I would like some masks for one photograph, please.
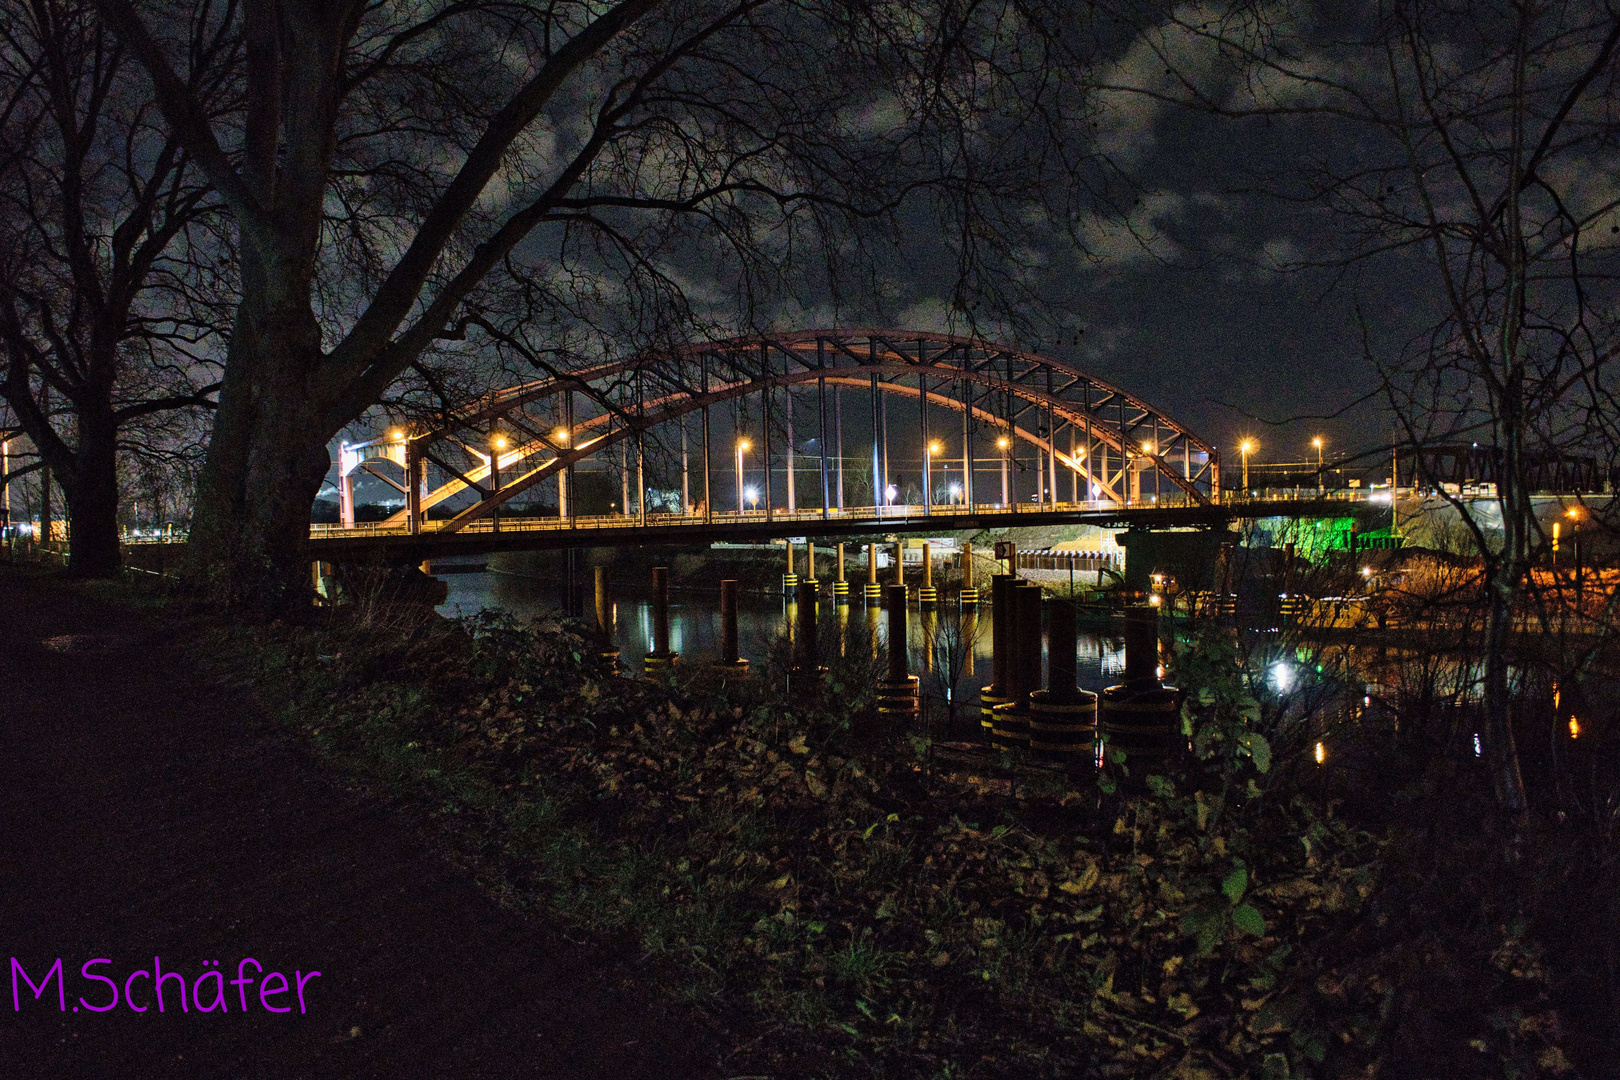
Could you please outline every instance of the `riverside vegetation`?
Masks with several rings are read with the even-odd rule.
[[[730,1048],[725,1075],[951,1077],[1504,1077],[1577,1074],[1536,920],[1547,912],[1492,832],[1488,785],[1439,765],[1390,769],[1383,740],[1344,733],[1344,786],[1383,776],[1376,800],[1333,789],[1301,750],[1330,713],[1331,662],[1311,695],[1278,698],[1229,632],[1207,628],[1178,650],[1170,675],[1189,692],[1184,717],[1197,752],[1175,768],[1118,785],[937,753],[922,732],[881,727],[874,712],[875,652],[859,634],[824,648],[825,677],[789,688],[782,655],[741,679],[694,667],[663,683],[613,674],[580,624],[483,615],[458,621],[362,617],[342,606],[316,625],[203,623],[200,653],[228,680],[251,687],[292,732],[352,780],[420,808],[501,902],[638,944],[666,987],[717,1028]]]

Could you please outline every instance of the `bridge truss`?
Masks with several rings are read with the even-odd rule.
[[[548,483],[563,522],[575,519],[575,467],[602,460],[620,473],[624,497],[618,512],[645,524],[649,513],[649,447],[656,442],[666,479],[678,444],[680,467],[679,516],[713,525],[716,519],[801,518],[812,508],[826,518],[858,511],[883,513],[908,487],[922,494],[918,513],[1035,503],[1125,507],[1172,502],[1204,506],[1220,500],[1219,450],[1141,399],[1063,362],[981,340],[897,330],[814,330],[709,343],[637,356],[496,391],[432,426],[342,446],[339,483],[342,529],[354,528],[354,478],[365,470],[400,489],[406,505],[380,528],[407,533],[500,529],[502,507]],[[891,456],[891,403],[901,428],[899,452]],[[857,508],[845,502],[852,485],[872,500]],[[849,470],[859,472],[860,484],[845,485]],[[447,503],[451,513],[428,514]],[[763,482],[745,486],[745,474]]]

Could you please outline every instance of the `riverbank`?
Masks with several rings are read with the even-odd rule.
[[[340,617],[309,627],[210,625],[197,641],[225,678],[254,681],[288,729],[332,768],[381,795],[423,808],[433,828],[502,903],[585,936],[633,940],[663,975],[661,996],[751,1036],[728,1048],[727,1070],[771,1076],[1500,1076],[1568,1073],[1547,971],[1527,930],[1504,917],[1511,898],[1479,875],[1500,867],[1475,827],[1468,874],[1435,864],[1439,836],[1392,830],[1387,805],[1358,828],[1283,743],[1260,754],[1244,730],[1251,701],[1208,645],[1183,655],[1174,674],[1198,701],[1203,759],[1133,795],[1102,793],[1095,780],[1005,768],[990,758],[932,753],[925,733],[880,726],[872,710],[870,652],[826,656],[826,682],[784,693],[781,667],[764,663],[746,680],[693,669],[668,685],[611,674],[575,624],[486,618],[369,628]],[[1462,880],[1476,912],[1460,925],[1431,925],[1429,907]],[[1347,785],[1363,779],[1345,742]]]
[[[273,730],[370,805],[401,813],[488,895],[530,925],[632,964],[650,999],[625,1006],[624,1023],[682,1015],[726,1075],[797,1076],[1509,1077],[1604,1075],[1590,982],[1586,1015],[1562,1000],[1579,974],[1555,919],[1578,929],[1602,913],[1572,882],[1571,848],[1555,827],[1511,843],[1500,832],[1477,771],[1413,757],[1410,725],[1396,757],[1381,730],[1335,741],[1335,770],[1317,770],[1270,700],[1254,700],[1221,634],[1177,652],[1170,676],[1190,691],[1199,757],[1129,793],[930,744],[926,732],[876,724],[870,649],[823,656],[829,672],[816,693],[785,692],[780,650],[745,680],[694,667],[669,684],[621,677],[604,668],[575,624],[486,617],[454,623],[396,612],[365,625],[340,607],[303,626],[246,626],[120,588],[120,604],[149,603],[211,682],[252,694]],[[306,853],[295,843],[280,857],[325,859],[332,894],[373,909],[372,874],[343,880],[345,857]],[[245,737],[190,700],[184,679],[166,693],[228,743]],[[423,931],[464,960],[478,936],[455,920]],[[226,837],[257,812],[227,799],[209,809]],[[122,671],[99,660],[61,678],[92,680]],[[220,792],[237,791],[236,771],[212,766]],[[166,742],[182,773],[200,766]],[[538,946],[511,944],[521,965]],[[14,801],[39,789],[18,779]]]

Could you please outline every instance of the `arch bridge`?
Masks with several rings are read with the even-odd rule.
[[[540,530],[631,528],[661,535],[694,525],[751,536],[791,523],[997,516],[1012,512],[1212,507],[1221,501],[1219,451],[1160,410],[1064,361],[978,339],[897,330],[849,329],[748,337],[652,352],[495,391],[432,426],[342,446],[339,473],[340,525],[315,528],[314,540]],[[364,471],[399,489],[405,506],[380,524],[354,522],[354,480]],[[582,506],[581,494],[605,498],[608,506]],[[605,475],[583,494],[581,476]]]

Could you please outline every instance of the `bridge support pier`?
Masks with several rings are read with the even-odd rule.
[[[794,546],[790,537],[784,540],[786,550],[786,571],[783,578],[783,590],[786,595],[793,596],[799,582],[794,566]]]
[[[836,604],[847,607],[850,600],[850,589],[845,572],[845,563],[846,545],[840,541],[836,546],[836,576],[833,586],[833,593]]]
[[[819,594],[819,583],[816,577],[814,537],[806,539],[806,575],[802,584],[810,585],[810,595],[813,597]]]

